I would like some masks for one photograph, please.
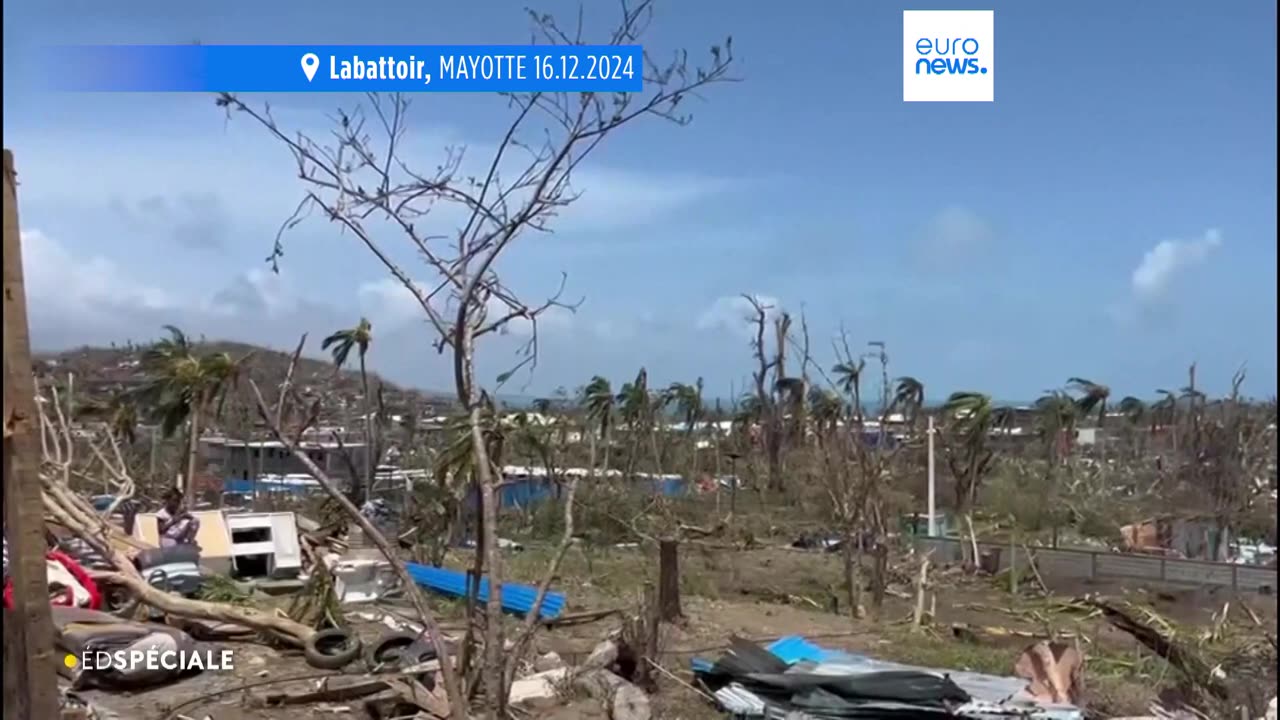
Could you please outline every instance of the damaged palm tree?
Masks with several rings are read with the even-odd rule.
[[[514,367],[497,378],[498,385],[536,364],[539,320],[548,312],[573,308],[560,300],[560,289],[540,304],[527,304],[500,279],[498,261],[515,240],[528,234],[550,231],[552,221],[579,197],[572,184],[573,173],[612,132],[643,117],[686,123],[679,106],[704,87],[727,80],[732,57],[729,43],[712,47],[708,66],[691,67],[684,52],[667,63],[645,56],[644,92],[627,94],[505,93],[514,117],[483,166],[471,165],[459,149],[447,149],[442,159],[415,170],[416,161],[406,156],[407,97],[369,94],[364,105],[336,113],[337,125],[327,143],[280,127],[267,107],[253,107],[233,94],[221,94],[217,103],[231,112],[249,117],[290,150],[305,194],[281,233],[316,211],[366,248],[415,302],[435,334],[435,349],[452,353],[456,397],[469,419],[483,526],[496,527],[498,479],[492,469],[482,427],[482,388],[476,377],[476,344],[482,339],[521,325],[529,339]],[[504,647],[502,623],[489,622],[486,631],[483,682],[492,714],[505,717]],[[651,3],[622,4],[622,17],[606,43],[621,45],[638,44],[652,17]],[[488,617],[500,618],[503,569],[495,534],[489,531],[478,546],[489,575]],[[539,40],[556,46],[583,43],[582,22],[567,30],[546,14],[530,13]],[[443,220],[434,232],[432,210],[446,207],[461,209],[462,221]],[[457,683],[446,677],[447,690],[458,714],[462,712]],[[418,270],[405,266],[397,259],[413,255],[423,264]],[[274,264],[284,253],[280,235],[270,258]]]
[[[943,450],[955,483],[955,502],[957,515],[964,518],[970,534],[969,557],[966,562],[972,566],[977,566],[979,552],[972,520],[972,510],[977,500],[979,489],[992,468],[995,453],[990,444],[990,436],[1000,413],[986,394],[966,391],[953,393],[941,409],[945,417]]]
[[[1132,600],[1093,597],[1085,599],[1086,604],[1098,610],[1113,627],[1128,634],[1154,654],[1162,658],[1181,675],[1184,698],[1212,717],[1257,717],[1262,714],[1269,698],[1274,696],[1277,663],[1275,634],[1261,631],[1254,615],[1241,629],[1228,627],[1232,602],[1227,602],[1219,612],[1215,612],[1212,627],[1195,632],[1161,616],[1153,609]]]

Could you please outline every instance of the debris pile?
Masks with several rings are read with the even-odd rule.
[[[764,647],[736,637],[727,652],[716,662],[694,660],[694,673],[713,694],[721,708],[737,717],[775,717],[794,712],[786,717],[826,718],[885,717],[924,718],[946,717],[997,718],[1013,716],[1049,720],[1083,720],[1082,710],[1071,702],[1046,701],[1029,690],[1026,680],[965,672],[953,672],[904,665],[819,647],[798,636],[789,636]]]

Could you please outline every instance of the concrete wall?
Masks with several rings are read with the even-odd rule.
[[[1033,547],[1032,551],[1038,571],[1045,577],[1092,579],[1130,579],[1146,582],[1196,586],[1210,585],[1228,587],[1241,591],[1261,591],[1264,587],[1273,592],[1277,589],[1278,569],[1255,566],[1178,559],[1136,554],[1126,554],[1072,549]],[[918,546],[927,551],[931,549],[938,562],[960,562],[963,553],[960,539],[934,537],[917,539]],[[978,542],[980,552],[999,551],[1001,569],[1008,568],[1010,549],[1007,545]],[[1027,568],[1027,556],[1019,546],[1015,551],[1017,567]]]
[[[284,448],[268,444],[225,444],[202,441],[201,450],[209,470],[222,478],[251,479],[260,471],[267,475],[307,474],[307,467]],[[350,467],[340,451],[334,448],[321,446],[305,448],[311,459],[328,474],[336,479],[351,479]],[[358,472],[363,470],[365,446],[354,443],[345,447]]]

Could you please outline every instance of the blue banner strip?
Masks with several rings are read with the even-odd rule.
[[[49,48],[40,65],[50,88],[67,91],[128,92],[352,92],[379,91],[420,92],[640,92],[643,88],[642,46],[326,46],[134,45],[130,46],[66,46]]]

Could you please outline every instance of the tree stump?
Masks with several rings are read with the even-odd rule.
[[[673,539],[662,539],[659,543],[659,576],[658,595],[659,617],[663,622],[676,622],[683,617],[680,600],[678,548],[678,542]]]

